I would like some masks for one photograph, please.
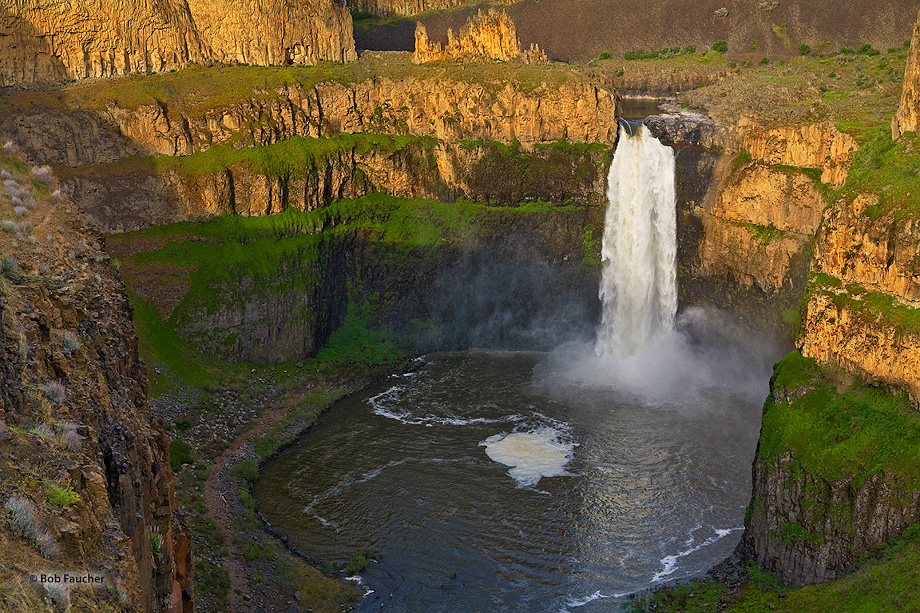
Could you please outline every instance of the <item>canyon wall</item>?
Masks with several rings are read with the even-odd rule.
[[[615,121],[619,95],[582,80],[552,86],[543,84],[528,90],[512,82],[504,84],[459,82],[448,79],[383,78],[355,83],[321,83],[308,89],[296,84],[261,92],[237,102],[203,109],[183,108],[182,101],[127,107],[114,102],[94,113],[35,106],[13,113],[2,129],[3,135],[17,143],[33,162],[75,166],[108,162],[131,155],[190,155],[215,145],[232,143],[237,147],[253,144],[267,145],[296,136],[317,137],[346,133],[369,132],[429,136],[447,141],[482,140],[509,142],[516,140],[527,147],[556,141],[613,143],[616,136]]]
[[[461,198],[484,204],[503,206],[539,201],[600,207],[604,201],[605,173],[610,155],[605,147],[557,143],[529,151],[488,142],[464,145],[421,139],[398,144],[386,137],[375,137],[373,147],[363,137],[352,141],[337,141],[337,147],[303,156],[280,168],[262,168],[249,159],[204,170],[195,167],[199,154],[191,158],[187,168],[180,164],[158,170],[146,159],[132,159],[117,163],[60,171],[93,226],[108,231],[122,231],[182,220],[202,219],[222,214],[263,215],[294,209],[301,211],[313,210],[344,198],[357,198],[379,190],[399,197],[454,201]],[[303,148],[323,148],[325,141],[304,142]],[[267,150],[298,143],[296,139],[282,145],[270,146]],[[283,150],[273,154],[283,158]]]
[[[910,51],[906,65],[904,83],[899,108],[892,121],[892,139],[897,140],[903,133],[911,131],[916,132],[920,126],[920,19],[914,28],[910,46]]]
[[[50,195],[58,185],[43,172],[39,183],[30,180],[28,166],[0,159],[8,192],[0,197],[0,207],[12,207],[7,196],[11,187],[30,192],[28,212],[18,218],[16,234],[6,231],[0,239],[3,263],[0,279],[0,428],[0,469],[4,510],[14,503],[26,508],[0,530],[0,566],[11,587],[4,593],[4,603],[13,610],[44,610],[42,603],[47,597],[58,611],[78,602],[81,610],[192,611],[190,536],[178,510],[169,461],[168,439],[148,404],[146,370],[141,361],[125,289],[100,246],[101,238],[82,224],[71,200]],[[27,574],[49,570],[88,571],[104,575],[100,589],[75,587],[56,589],[27,581]]]
[[[349,11],[325,0],[294,4],[280,0],[254,0],[245,3],[214,0],[120,0],[111,3],[98,0],[76,3],[59,0],[29,0],[0,7],[0,86],[39,84],[49,82],[154,72],[178,69],[193,63],[238,62],[257,64],[315,63],[320,60],[347,61],[356,59]]]

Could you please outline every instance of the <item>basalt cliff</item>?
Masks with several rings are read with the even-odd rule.
[[[177,505],[163,424],[153,418],[147,396],[147,373],[141,361],[125,289],[102,248],[100,236],[88,228],[47,167],[33,169],[5,152],[1,160],[5,197],[23,208],[16,222],[6,221],[0,241],[3,256],[0,279],[0,470],[5,525],[0,534],[0,566],[10,588],[0,598],[0,608],[12,611],[73,610],[192,611],[193,599],[190,536]],[[72,585],[29,579],[39,572],[88,573],[99,579],[96,585]]]
[[[163,3],[144,0],[96,1],[77,4],[55,0],[31,0],[0,6],[0,86],[28,86],[45,83],[180,69],[192,63],[314,64],[321,60],[348,61],[356,58],[350,13],[329,0],[293,4],[288,2],[223,2],[219,0],[167,0]]]

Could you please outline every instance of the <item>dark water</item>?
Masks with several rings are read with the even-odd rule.
[[[321,561],[345,560],[354,549],[372,549],[375,558],[361,578],[370,593],[357,610],[413,612],[546,611],[614,611],[625,594],[654,584],[700,573],[728,555],[737,543],[750,490],[751,465],[759,429],[760,403],[723,393],[704,393],[691,402],[647,404],[607,391],[566,383],[546,368],[545,353],[465,352],[429,355],[412,372],[337,403],[303,441],[266,466],[255,491],[259,509],[274,526],[289,535],[295,545]]]
[[[625,119],[630,120],[642,120],[651,115],[657,115],[662,112],[658,106],[667,100],[660,98],[653,98],[625,97],[621,100],[620,109],[621,107],[620,116]]]

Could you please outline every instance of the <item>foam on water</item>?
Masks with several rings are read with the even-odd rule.
[[[498,418],[466,417],[430,415],[415,415],[408,411],[397,408],[403,405],[401,394],[406,391],[406,387],[402,385],[394,385],[383,392],[369,398],[368,402],[373,408],[373,414],[395,420],[407,425],[423,425],[427,427],[448,425],[453,426],[464,426],[478,424],[511,423],[519,422],[525,420],[524,416],[517,414],[513,414]]]
[[[599,590],[591,594],[580,598],[574,597],[569,597],[564,606],[558,613],[569,613],[568,608],[577,608],[599,599],[620,598],[627,596],[628,592],[613,594],[604,594]]]
[[[491,436],[478,444],[484,448],[489,458],[496,462],[510,467],[508,473],[516,482],[518,487],[531,487],[537,484],[542,477],[566,476],[570,474],[564,468],[571,461],[576,444],[562,439],[562,433],[553,427],[541,426],[534,430],[523,432],[502,433]]]
[[[663,567],[661,571],[655,574],[652,578],[652,583],[659,583],[674,572],[678,568],[677,563],[680,558],[687,556],[701,549],[718,541],[734,531],[743,530],[743,527],[725,529],[715,529],[716,535],[707,539],[701,543],[677,554],[663,557],[660,561]],[[692,544],[693,540],[692,537],[687,544]]]

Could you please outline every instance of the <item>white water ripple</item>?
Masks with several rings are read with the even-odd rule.
[[[716,535],[707,539],[701,543],[677,554],[663,557],[660,561],[663,567],[662,570],[654,575],[651,580],[652,583],[659,583],[674,572],[678,568],[677,564],[678,560],[718,541],[734,531],[743,530],[743,526],[725,529],[715,529]],[[691,540],[688,544],[692,543],[692,538]]]

